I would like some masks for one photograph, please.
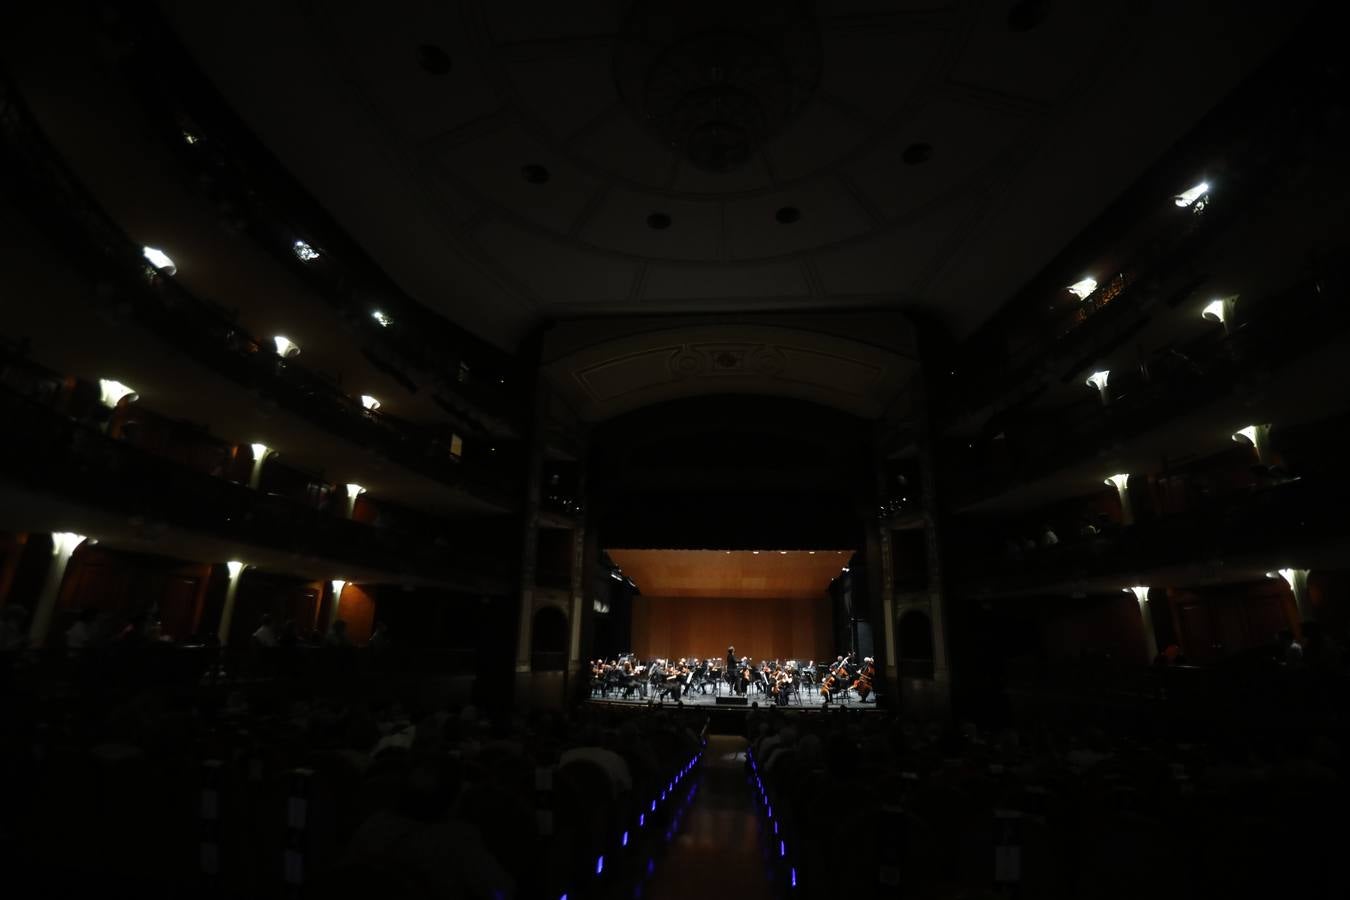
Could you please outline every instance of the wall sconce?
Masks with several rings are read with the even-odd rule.
[[[381,406],[380,401],[371,395],[361,395],[360,400],[361,404],[365,410],[373,412],[378,410]]]
[[[393,322],[392,318],[385,313],[379,310],[376,310],[371,313],[373,319],[382,327],[389,327]]]
[[[1266,454],[1270,424],[1245,426],[1232,434],[1232,440],[1239,443],[1249,443],[1255,451],[1258,463],[1266,464]]]
[[[1188,208],[1200,201],[1210,192],[1210,185],[1206,182],[1202,182],[1182,192],[1174,197],[1174,204],[1180,208]]]
[[[226,594],[218,630],[218,638],[221,646],[225,646],[228,642],[239,583],[241,574],[245,567],[245,563],[235,560],[225,563],[229,578],[227,584]]]
[[[241,574],[245,564],[241,561],[233,560],[225,563],[230,580],[237,579]]]
[[[343,579],[332,579],[331,582],[332,590],[335,601],[339,599],[344,588],[347,582]]]
[[[355,483],[347,483],[345,486],[348,500],[347,507],[347,518],[353,518],[356,499],[367,490],[364,487]]]
[[[110,408],[115,408],[122,399],[126,398],[128,403],[133,402],[139,398],[138,393],[129,386],[113,379],[99,379],[100,395],[101,402]]]
[[[149,246],[143,246],[143,257],[156,269],[163,274],[170,276],[176,275],[176,266],[173,260],[160,249]]]
[[[1125,473],[1120,473],[1108,477],[1104,480],[1105,484],[1112,486],[1116,489],[1121,502],[1122,512],[1122,524],[1129,525],[1133,523],[1133,518],[1128,489],[1129,474]]]
[[[1093,293],[1096,289],[1098,284],[1096,280],[1090,277],[1086,277],[1070,285],[1066,289],[1080,300],[1085,299]]]
[[[1101,370],[1092,373],[1086,380],[1086,384],[1097,389],[1101,398],[1103,405],[1108,405],[1110,400],[1110,396],[1107,388],[1109,376],[1109,370]]]
[[[1310,570],[1306,569],[1282,568],[1274,572],[1265,572],[1266,577],[1273,579],[1277,577],[1283,579],[1289,586],[1294,595],[1296,607],[1302,621],[1312,621],[1314,617],[1309,602],[1307,586]]]
[[[273,339],[276,349],[278,355],[283,358],[292,358],[299,355],[300,351],[300,347],[285,336],[277,335]]]
[[[256,490],[259,486],[264,463],[273,451],[264,443],[256,442],[249,445],[253,454],[253,464],[250,477],[249,487]]]
[[[1219,322],[1227,332],[1234,310],[1236,300],[1239,298],[1235,295],[1229,297],[1212,299],[1202,310],[1202,317],[1207,320]]]
[[[1140,610],[1145,641],[1146,661],[1151,663],[1157,655],[1157,648],[1156,635],[1153,624],[1150,605],[1148,599],[1150,588],[1146,586],[1134,586],[1123,589],[1127,593],[1131,593],[1135,596]]]

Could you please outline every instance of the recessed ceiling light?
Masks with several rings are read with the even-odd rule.
[[[648,216],[646,221],[649,227],[656,230],[664,230],[670,227],[672,220],[668,214],[661,212],[653,212]]]
[[[931,159],[933,152],[933,148],[931,144],[924,142],[919,142],[908,145],[902,153],[902,161],[908,165],[916,165],[924,163]]]
[[[797,222],[801,216],[800,210],[794,206],[785,206],[777,210],[775,217],[776,221],[781,224],[791,224]]]
[[[538,185],[548,182],[550,178],[550,172],[545,166],[538,164],[528,164],[521,168],[522,177],[529,183]]]
[[[419,65],[428,73],[434,75],[444,75],[450,72],[452,68],[452,62],[445,50],[435,44],[421,44],[417,51]]]

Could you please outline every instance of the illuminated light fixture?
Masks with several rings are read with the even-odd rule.
[[[1185,208],[1190,207],[1206,195],[1207,195],[1210,189],[1210,185],[1203,181],[1198,184],[1177,195],[1173,198],[1176,206],[1180,208]]]
[[[381,406],[380,401],[371,395],[361,395],[360,400],[362,407],[368,411],[377,411]]]
[[[813,550],[809,550],[811,551],[808,551],[808,555],[813,555],[817,552]]]
[[[1310,621],[1314,618],[1313,611],[1309,603],[1308,580],[1310,573],[1309,569],[1282,568],[1274,572],[1265,573],[1267,578],[1282,578],[1289,586],[1294,595],[1297,610],[1303,622]]]
[[[288,338],[281,335],[276,335],[273,339],[276,349],[278,355],[283,358],[290,358],[299,355],[300,351],[300,347]]]
[[[788,551],[784,550],[783,551],[779,551],[780,553],[780,555],[787,555]]]
[[[127,398],[127,402],[134,402],[138,397],[137,392],[129,386],[118,381],[110,379],[99,379],[100,395],[101,402],[110,408],[116,407],[123,398]]]
[[[1129,475],[1125,473],[1121,473],[1110,476],[1104,480],[1105,484],[1115,487],[1119,491],[1127,490]]]
[[[331,584],[333,595],[335,601],[339,599],[345,586],[348,583],[343,579],[332,579]]]
[[[374,320],[382,327],[388,327],[393,323],[393,319],[385,313],[379,310],[374,310],[371,315]]]
[[[757,555],[761,552],[758,550],[753,550],[752,553],[753,555]]]
[[[1066,289],[1080,299],[1085,299],[1089,296],[1096,290],[1098,283],[1096,280],[1090,277],[1086,277],[1081,280],[1073,284],[1069,285]]]
[[[354,483],[347,483],[345,486],[348,498],[353,500],[360,495],[366,492],[366,489],[361,485]]]
[[[850,568],[848,567],[843,567],[841,571],[844,573],[848,573],[850,572]]]
[[[160,249],[149,246],[143,246],[143,256],[152,266],[163,274],[172,276],[177,272],[176,266],[172,259]]]
[[[1146,586],[1131,586],[1123,589],[1127,593],[1132,593],[1136,598],[1141,615],[1142,633],[1144,640],[1145,661],[1150,664],[1158,655],[1156,632],[1153,622],[1151,604],[1147,602],[1150,588]]]
[[[261,461],[271,452],[271,448],[266,444],[259,442],[255,442],[250,445],[255,461]]]
[[[1109,377],[1109,370],[1099,370],[1091,374],[1086,380],[1086,385],[1097,389],[1104,405],[1109,403],[1108,381]]]
[[[199,138],[193,133],[187,130],[183,130],[182,133],[183,138],[188,145],[194,145],[199,142]]]
[[[602,874],[604,870],[604,857],[605,856],[601,855],[597,857],[596,869],[595,871],[597,876]]]
[[[1133,586],[1122,589],[1124,592],[1133,594],[1141,605],[1148,599],[1148,595],[1150,588],[1146,586]]]
[[[304,262],[309,262],[319,258],[320,254],[312,245],[301,239],[296,239],[292,245],[292,249],[298,259]]]
[[[1258,463],[1265,464],[1266,458],[1267,441],[1270,428],[1268,424],[1246,426],[1231,434],[1232,440],[1239,443],[1246,442],[1252,446],[1256,454]]]
[[[1235,304],[1238,298],[1237,295],[1213,299],[1202,308],[1202,318],[1220,323],[1227,330],[1234,311]]]
[[[62,556],[68,556],[85,540],[87,536],[71,532],[53,532],[52,536],[53,542],[53,555]]]
[[[1121,503],[1122,515],[1122,524],[1129,525],[1133,523],[1133,515],[1128,490],[1129,475],[1124,472],[1107,477],[1104,481],[1105,484],[1112,486],[1116,489]]]
[[[244,568],[245,564],[237,560],[232,560],[225,564],[231,580],[237,579]]]

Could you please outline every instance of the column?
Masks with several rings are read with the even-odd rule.
[[[52,558],[44,585],[37,601],[30,627],[29,644],[31,648],[41,648],[45,645],[61,588],[68,565],[75,550],[85,539],[84,535],[68,532],[54,532],[52,536]]]
[[[532,427],[529,439],[523,518],[519,618],[515,672],[518,684],[528,679],[531,668],[531,645],[534,604],[543,455],[543,438],[547,418],[549,397],[547,386],[541,376],[536,387]]]

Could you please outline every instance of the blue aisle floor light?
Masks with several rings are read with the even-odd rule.
[[[780,857],[785,857],[786,853],[785,848],[785,842],[780,839]]]
[[[597,857],[596,869],[595,871],[597,876],[602,874],[604,869],[604,857],[605,856],[601,855]]]
[[[797,888],[797,873],[795,867],[793,867],[790,872],[790,883],[792,888]]]
[[[645,813],[641,813],[639,817],[639,827],[645,827]]]

